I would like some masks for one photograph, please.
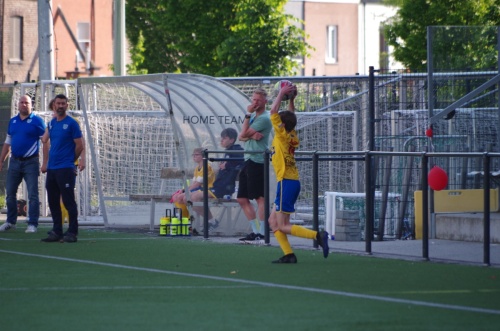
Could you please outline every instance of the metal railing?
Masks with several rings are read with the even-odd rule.
[[[318,171],[320,162],[351,161],[357,161],[364,162],[365,170],[365,184],[366,200],[365,205],[366,221],[364,229],[365,253],[372,254],[372,243],[375,239],[374,225],[375,221],[375,189],[376,159],[380,157],[389,156],[420,158],[420,172],[422,196],[422,246],[421,257],[425,260],[430,260],[429,253],[429,240],[430,234],[429,223],[432,227],[436,225],[428,217],[434,213],[432,202],[434,191],[429,188],[428,175],[429,166],[434,158],[477,158],[482,159],[483,169],[483,250],[483,264],[490,266],[490,205],[491,159],[500,157],[500,153],[445,153],[423,152],[392,152],[370,151],[335,152],[309,151],[296,151],[296,162],[311,162],[312,168],[312,178],[307,179],[313,181],[313,220],[312,229],[319,231],[319,199],[320,195],[318,181]],[[263,179],[265,187],[265,219],[269,219],[270,209],[269,182],[270,161],[270,152],[244,152],[248,153],[264,153],[265,176]],[[208,227],[208,183],[207,172],[204,172],[204,238],[209,238]],[[204,150],[203,166],[207,169],[209,161],[220,161],[225,159],[210,157],[210,155],[228,153],[241,154],[241,151]],[[270,239],[268,222],[265,222],[265,243],[269,245]],[[382,241],[383,237],[379,234],[378,239]],[[313,246],[317,248],[318,244],[314,242]]]

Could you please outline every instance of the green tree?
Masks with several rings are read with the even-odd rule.
[[[298,65],[293,59],[307,55],[308,45],[304,42],[304,31],[295,25],[296,21],[292,16],[284,14],[284,5],[288,0],[224,0],[210,1],[188,0],[127,0],[126,13],[127,35],[137,60],[133,63],[135,70],[146,69],[149,73],[162,72],[193,72],[216,76],[252,76],[293,74]]]
[[[437,70],[454,69],[483,69],[496,67],[496,46],[497,34],[495,26],[500,25],[500,0],[384,0],[388,4],[399,6],[398,14],[385,26],[385,35],[389,45],[394,46],[394,55],[395,59],[414,71],[425,71],[427,66],[427,26],[442,26],[442,29],[435,29],[433,36],[433,65]],[[461,28],[444,28],[446,26],[468,26]]]
[[[138,40],[135,47],[131,48],[130,53],[131,63],[126,65],[127,69],[127,74],[133,75],[148,74],[147,69],[138,69],[145,60],[144,53],[145,49],[144,48],[144,38],[140,32],[138,36]]]

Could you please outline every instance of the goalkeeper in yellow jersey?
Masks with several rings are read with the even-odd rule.
[[[271,157],[277,180],[276,198],[274,202],[274,207],[269,218],[269,225],[282,250],[285,255],[272,263],[297,263],[297,258],[292,249],[287,237],[290,234],[294,236],[311,239],[316,239],[322,248],[324,257],[328,257],[329,252],[328,241],[328,233],[324,231],[320,232],[314,231],[301,226],[290,224],[290,214],[295,212],[295,204],[300,192],[300,186],[299,175],[294,154],[296,149],[299,145],[299,140],[295,130],[297,119],[295,113],[294,100],[297,94],[297,89],[295,85],[290,84],[281,88],[271,107],[270,116],[275,133],[272,144]],[[286,95],[289,99],[288,110],[279,112],[280,106]]]

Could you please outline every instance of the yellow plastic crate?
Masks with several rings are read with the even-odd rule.
[[[462,213],[483,212],[484,202],[483,203],[484,189],[469,189],[465,190],[450,190],[434,191],[434,211],[437,213]],[[416,239],[422,239],[422,191],[418,190],[414,192],[415,210],[415,233]],[[498,205],[498,189],[490,189],[490,212],[496,212],[499,210]]]

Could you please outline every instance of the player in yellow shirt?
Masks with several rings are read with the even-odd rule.
[[[272,263],[297,263],[297,258],[293,252],[287,237],[288,234],[299,237],[311,239],[316,239],[323,250],[323,254],[325,258],[329,255],[328,238],[328,233],[324,231],[319,232],[296,225],[290,224],[290,215],[295,212],[294,206],[300,192],[300,186],[299,175],[294,154],[299,145],[299,139],[295,131],[297,120],[295,113],[294,100],[297,94],[297,89],[295,85],[290,84],[281,88],[271,107],[270,116],[275,133],[272,144],[271,153],[271,159],[275,171],[277,182],[276,198],[274,202],[274,207],[269,218],[269,225],[283,252],[285,255]],[[291,97],[288,106],[288,110],[279,112],[280,105],[286,95]]]
[[[193,178],[188,188],[190,195],[190,199],[192,202],[203,201],[203,148],[194,148],[192,156],[194,161],[197,165],[194,171]],[[172,201],[176,207],[182,210],[182,217],[189,217],[189,213],[187,207],[186,208],[187,198],[184,191],[177,191],[172,197]],[[210,164],[208,164],[208,191],[211,196],[215,197],[211,191],[211,189],[215,180],[215,174]],[[209,215],[209,227],[216,227],[217,221]],[[197,206],[198,207],[192,206],[193,210],[197,212],[201,216],[203,213],[203,207]]]

